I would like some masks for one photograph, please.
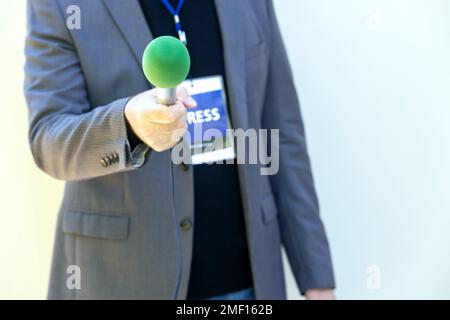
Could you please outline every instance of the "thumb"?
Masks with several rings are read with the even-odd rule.
[[[192,98],[185,87],[180,86],[177,90],[177,100],[179,100],[183,103],[185,107],[189,109],[194,108],[197,106],[197,102]]]

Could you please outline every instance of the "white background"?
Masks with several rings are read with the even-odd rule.
[[[450,0],[274,0],[302,102],[302,108],[321,207],[333,251],[339,298],[450,298],[450,196],[450,129],[448,125],[450,117]],[[25,1],[9,1],[0,12],[0,42],[3,46],[0,64],[0,298],[44,298],[46,293],[56,214],[62,194],[62,183],[51,179],[36,169],[27,146],[27,113],[22,93],[23,44],[25,31]],[[367,268],[378,265],[380,272],[380,290],[369,290]],[[290,274],[288,274],[289,297],[298,298],[298,292]]]
[[[390,0],[378,1],[356,0],[274,0],[300,95],[314,173],[324,219],[333,251],[339,298],[450,298],[450,160],[450,0]],[[369,290],[367,268],[373,265],[378,266],[381,277],[380,290]],[[290,297],[297,297],[297,290],[289,276]]]

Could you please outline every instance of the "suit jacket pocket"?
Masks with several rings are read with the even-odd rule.
[[[69,210],[64,213],[62,227],[65,233],[88,237],[101,238],[99,239],[122,240],[128,238],[129,226],[129,217],[116,215],[101,214],[84,212]]]
[[[261,204],[261,208],[262,218],[264,224],[268,224],[272,221],[277,217],[278,213],[277,207],[273,195],[271,195],[264,198]]]

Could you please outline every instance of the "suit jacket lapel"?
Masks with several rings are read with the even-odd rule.
[[[146,46],[152,39],[153,37],[144,16],[138,0],[103,0],[104,4],[115,21],[123,36],[129,45],[138,63],[141,64],[142,56]]]
[[[248,123],[246,87],[245,48],[245,37],[243,25],[243,20],[240,9],[239,0],[215,0],[219,22],[221,27],[224,49],[225,70],[226,72],[228,93],[231,105],[230,111],[234,128],[239,128],[248,129]]]
[[[241,13],[242,7],[239,3],[240,0],[215,0],[219,22],[221,27],[224,49],[225,70],[227,78],[227,83],[228,95],[231,104],[230,111],[234,129],[239,128],[246,130],[249,126],[248,121],[247,98],[246,89],[246,66],[245,43],[245,30],[243,27],[243,18]],[[246,166],[238,166],[239,177],[243,198],[243,204],[246,217],[250,217],[250,206],[249,190],[247,184],[248,180]],[[246,220],[246,224],[247,232],[250,233],[250,223]]]

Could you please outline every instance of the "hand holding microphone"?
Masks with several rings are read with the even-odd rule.
[[[145,143],[157,152],[168,150],[177,144],[187,130],[187,109],[196,107],[197,103],[191,98],[186,89],[181,87],[177,89],[178,85],[186,79],[190,66],[189,54],[183,43],[176,38],[165,36],[154,39],[148,46],[144,52],[142,64],[145,76],[156,88],[137,95],[128,102],[125,108],[125,115],[135,134]]]

